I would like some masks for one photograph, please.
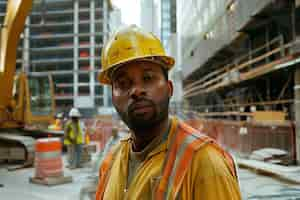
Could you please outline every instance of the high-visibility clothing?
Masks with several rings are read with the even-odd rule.
[[[62,130],[62,121],[60,119],[56,119],[55,122],[54,126],[54,130]]]
[[[49,125],[48,128],[48,129],[57,131],[62,130],[62,121],[60,119],[56,119],[54,123],[54,124]]]
[[[153,199],[157,200],[164,199],[171,199],[194,200],[194,199],[213,200],[219,199],[226,200],[240,200],[241,198],[236,173],[231,156],[223,150],[210,138],[199,133],[195,130],[181,122],[178,123],[176,119],[172,119],[172,124],[167,139],[150,152],[142,163],[138,168],[131,182],[127,183],[130,146],[129,140],[125,140],[109,154],[103,162],[100,171],[100,178],[96,198],[97,200],[104,199],[131,199],[135,200],[140,199]]]
[[[66,123],[65,132],[66,137],[64,139],[64,143],[65,145],[76,144],[83,144],[84,142],[82,130],[80,126],[79,120],[77,123],[70,121]]]

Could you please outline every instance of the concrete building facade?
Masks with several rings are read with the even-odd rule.
[[[181,65],[184,83],[184,90],[183,94],[184,100],[189,102],[189,110],[193,110],[201,117],[241,120],[252,120],[258,112],[269,114],[263,117],[262,121],[283,121],[296,125],[281,138],[278,138],[279,130],[269,131],[269,135],[273,140],[265,140],[254,137],[261,142],[264,141],[266,145],[289,150],[294,157],[297,148],[297,161],[300,161],[299,94],[299,51],[300,22],[299,1],[295,0],[278,0],[272,1],[266,0],[262,1],[258,0],[223,0],[199,1],[189,0],[184,2],[177,0],[177,22],[178,44],[180,49]],[[287,145],[282,144],[283,139],[295,142],[293,130],[296,132],[296,145],[292,142]],[[254,150],[258,147],[254,145]]]
[[[26,27],[18,51],[17,67],[22,68],[30,74],[43,77],[51,73],[55,86],[55,98],[58,111],[63,111],[67,112],[73,106],[80,108],[84,111],[96,113],[94,107],[107,107],[111,105],[108,95],[109,90],[98,83],[97,79],[97,75],[101,67],[101,63],[100,56],[103,43],[106,39],[108,32],[108,6],[109,2],[105,0],[41,0],[39,1],[34,1],[31,14],[27,19]],[[0,12],[4,14],[6,6],[6,1],[1,1],[1,8]]]

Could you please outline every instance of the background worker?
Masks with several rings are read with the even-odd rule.
[[[69,168],[72,169],[76,168],[81,167],[80,162],[81,160],[82,146],[84,142],[83,128],[81,124],[79,118],[80,120],[81,115],[78,109],[76,108],[72,108],[69,113],[69,116],[70,120],[66,123],[64,131],[64,143],[67,147],[68,160],[69,164]]]
[[[111,131],[111,136],[107,141],[103,149],[104,150],[98,153],[100,154],[96,156],[96,160],[94,165],[93,167],[94,169],[92,170],[98,173],[98,170],[101,164],[104,157],[106,156],[113,146],[114,146],[120,141],[121,137],[120,137],[118,128],[115,126],[114,126]]]
[[[168,72],[174,65],[174,59],[166,55],[161,43],[153,34],[146,32],[134,26],[129,26],[118,31],[109,39],[102,51],[102,69],[99,76],[100,83],[111,85],[112,91],[112,102],[121,118],[131,130],[130,138],[122,140],[118,146],[112,149],[103,161],[100,170],[100,176],[96,199],[128,199],[132,200],[143,199],[173,199],[192,200],[196,199],[215,200],[237,200],[241,199],[235,167],[232,157],[210,138],[200,133],[175,117],[169,116],[169,101],[173,93],[173,84],[168,78]]]
[[[63,113],[58,113],[55,115],[55,119],[54,124],[49,125],[48,129],[50,130],[59,131],[63,130],[64,128],[64,124],[63,120],[64,116],[63,118]]]
[[[96,158],[92,165],[92,174],[91,174],[89,183],[82,187],[80,191],[80,200],[83,200],[85,195],[87,194],[91,200],[94,200],[95,198],[95,193],[97,188],[98,180],[98,170],[101,164],[103,159],[113,146],[117,145],[121,138],[120,136],[118,127],[114,126],[111,130],[111,136],[106,143],[104,147],[103,151],[99,152],[95,157]]]

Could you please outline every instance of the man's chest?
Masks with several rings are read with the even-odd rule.
[[[129,159],[125,160],[120,158],[116,159],[111,169],[104,196],[104,199],[140,199],[152,199],[156,187],[160,180],[163,163],[165,155],[165,152],[161,152],[155,155],[148,159],[140,163],[132,169],[129,169],[131,165]],[[130,172],[132,177],[129,179]]]

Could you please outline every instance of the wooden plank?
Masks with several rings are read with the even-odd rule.
[[[246,62],[231,69],[230,72],[234,71],[238,71],[244,68],[245,68],[250,65],[260,61],[278,52],[280,52],[281,48],[277,48],[264,54]],[[196,90],[202,89],[210,85],[211,84],[223,79],[223,78],[227,76],[228,72],[224,72],[226,73],[221,74],[218,76],[210,80],[205,82],[205,83],[194,87],[185,92],[184,91],[184,96],[185,96],[189,97],[190,93],[192,93]],[[210,87],[217,87],[214,85]],[[225,83],[220,82],[223,84]]]
[[[283,181],[285,181],[296,184],[300,184],[300,167],[290,166],[282,166],[274,164],[264,162],[255,160],[241,159],[237,159],[238,165],[242,168],[247,168],[261,174],[265,174],[270,175]]]
[[[208,79],[209,78],[222,72],[226,71],[225,74],[229,71],[236,69],[237,68],[232,68],[228,66],[234,66],[234,63],[230,63],[220,69],[214,71],[208,74],[199,80],[196,81],[188,85],[184,88],[185,92],[185,94],[187,94],[203,87],[202,83]],[[279,36],[271,41],[267,44],[265,44],[250,52],[253,54],[263,49],[267,46],[282,40],[282,37]],[[267,53],[262,55],[262,58],[261,58],[257,60],[254,59],[254,62],[258,62],[259,60],[264,58],[268,56],[271,56]],[[243,60],[243,59],[248,57],[249,55],[247,54],[243,56],[242,55],[239,59],[238,57],[237,60]],[[241,64],[242,68],[243,68],[253,63],[250,62],[248,61],[243,64],[247,63],[246,64],[246,65]],[[216,80],[215,81],[219,80],[220,78],[224,78],[224,74],[223,76],[221,76]],[[278,52],[279,48],[276,49],[278,50],[271,53],[272,54]],[[210,83],[209,81],[208,85]],[[197,86],[194,85],[198,85],[199,86]],[[205,83],[205,85],[204,88],[206,85]]]
[[[270,72],[278,70],[275,68],[280,64],[287,62],[293,59],[295,57],[291,56],[287,56],[287,57],[269,63],[265,65],[260,66],[250,70],[251,71],[245,72],[240,74],[240,80],[236,82],[226,82],[222,81],[215,84],[204,89],[204,87],[208,86],[208,82],[210,84],[221,78],[225,77],[226,74],[223,74],[216,78],[209,81],[202,85],[198,86],[195,87],[192,92],[186,93],[184,93],[184,98],[188,98],[204,93],[212,92],[212,91],[228,86],[232,84],[237,84],[244,81],[258,77]]]
[[[256,111],[252,113],[253,117],[253,120],[256,121],[276,121],[281,122],[285,121],[286,113],[281,111]]]
[[[197,115],[201,117],[206,116],[252,116],[252,113],[246,112],[237,112],[233,111],[231,112],[213,112],[201,113],[197,113]]]

